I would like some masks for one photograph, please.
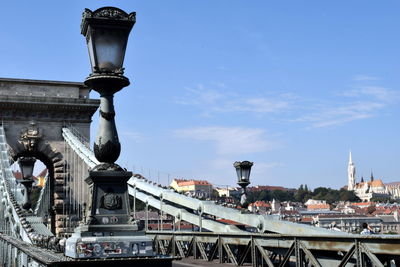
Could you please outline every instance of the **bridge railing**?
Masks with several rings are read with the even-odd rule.
[[[75,259],[67,257],[60,253],[37,247],[18,239],[0,233],[0,267],[23,267],[21,266],[29,267],[61,267],[80,266],[84,267],[91,266],[101,267],[118,266],[153,266],[164,267],[171,266],[171,262],[174,258],[171,257],[166,260],[166,258],[161,256],[155,257],[138,257],[116,258],[86,259]]]
[[[367,236],[359,235],[337,236],[327,236],[264,234],[255,234],[199,232],[174,232],[150,231],[146,233],[154,239],[157,253],[174,256],[189,257],[206,261],[216,261],[216,263],[231,263],[237,266],[249,263],[253,266],[285,266],[288,262],[296,263],[296,266],[379,266],[400,266],[400,236],[393,236],[373,235]]]
[[[40,267],[45,266],[54,266],[56,263],[68,260],[62,255],[53,253],[47,250],[45,250],[18,239],[12,237],[8,235],[0,234],[0,266],[8,267],[15,266],[36,266]]]

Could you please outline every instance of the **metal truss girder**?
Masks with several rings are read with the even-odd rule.
[[[252,249],[252,241],[249,241],[245,249],[242,254],[241,254],[239,258],[238,263],[239,266],[243,265],[246,258],[249,253]]]
[[[284,256],[282,260],[279,265],[279,267],[281,267],[285,266],[285,265],[289,260],[289,259],[294,251],[295,251],[296,243],[296,241],[293,241],[292,244],[287,251]]]
[[[162,254],[165,255],[167,254],[167,252],[164,246],[164,242],[163,241],[165,240],[158,240],[158,245],[160,249]]]
[[[380,261],[368,248],[366,244],[360,243],[360,247],[362,250],[368,257],[371,260],[375,266],[380,267],[384,267],[384,266]]]
[[[182,258],[186,257],[185,256],[185,254],[182,247],[181,241],[176,241],[175,243],[179,253]]]
[[[274,265],[272,261],[271,260],[263,247],[258,244],[257,245],[257,241],[255,241],[255,246],[258,250],[260,253],[262,257],[265,261],[269,267],[274,267]]]
[[[220,240],[221,239],[217,239],[212,248],[210,252],[210,254],[208,258],[208,261],[213,261],[218,251]]]
[[[354,253],[356,248],[355,244],[353,244],[353,245],[347,252],[340,263],[339,264],[338,266],[340,267],[344,267],[348,262],[350,260]]]
[[[186,257],[189,257],[193,249],[194,244],[195,240],[195,239],[196,238],[192,237],[189,243],[187,252],[186,253]]]
[[[231,263],[235,264],[236,266],[238,265],[237,262],[236,258],[232,252],[229,246],[229,244],[225,243],[223,243],[223,247]]]
[[[198,247],[198,249],[203,260],[207,260],[208,258],[206,253],[205,250],[204,246],[202,242],[196,242]]]
[[[314,266],[318,267],[322,267],[321,265],[311,252],[301,241],[297,241],[303,251],[308,259],[310,260],[313,265]]]

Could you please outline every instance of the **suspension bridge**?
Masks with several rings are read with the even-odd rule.
[[[0,263],[4,266],[107,266],[113,262],[122,266],[145,265],[171,266],[174,259],[190,258],[199,264],[204,262],[242,266],[400,266],[400,236],[366,236],[350,234],[280,220],[272,216],[251,214],[218,205],[211,201],[204,201],[179,194],[148,179],[142,174],[134,174],[115,164],[121,150],[114,119],[113,94],[129,84],[129,80],[123,74],[123,58],[129,33],[136,20],[135,13],[128,14],[118,8],[104,7],[93,12],[87,9],[83,13],[81,32],[86,37],[92,66],[92,73],[84,83],[14,79],[0,79]],[[48,175],[35,206],[31,204],[32,172],[36,160],[40,160],[47,167]],[[94,144],[94,152],[89,147],[89,133],[92,116],[100,106],[99,131]],[[138,199],[145,204],[145,225],[142,231],[135,219],[136,203]],[[161,221],[159,230],[155,231],[149,229],[149,208],[159,211]],[[162,219],[165,213],[173,218],[173,231],[164,231]],[[12,172],[13,164],[19,164],[23,175],[22,179],[17,180]],[[181,221],[196,226],[197,231],[181,231]],[[231,224],[223,223],[219,218],[251,227],[251,232]],[[100,93],[100,101],[89,97],[90,88]],[[121,49],[111,56],[107,53],[114,49]],[[133,206],[129,201],[129,196],[133,197]]]
[[[152,244],[155,254],[150,256],[144,251],[130,258],[117,258],[110,254],[102,258],[84,259],[76,259],[65,256],[65,241],[85,219],[85,211],[91,192],[86,180],[89,170],[100,164],[89,147],[88,133],[91,117],[99,105],[98,100],[88,99],[88,89],[82,84],[42,81],[2,79],[0,92],[16,90],[18,96],[0,95],[0,103],[2,118],[0,129],[0,192],[2,197],[0,205],[0,262],[5,266],[69,266],[73,264],[105,264],[112,260],[122,262],[157,261],[168,255],[177,258],[191,257],[200,261],[207,261],[237,265],[270,266],[281,266],[288,264],[319,266],[364,266],[371,264],[378,266],[397,266],[400,253],[400,238],[396,236],[370,236],[352,235],[335,231],[283,221],[267,215],[246,214],[240,211],[217,205],[211,201],[203,201],[177,193],[145,178],[140,174],[135,174],[128,180],[128,192],[134,199],[134,207],[137,199],[145,203],[146,219],[150,207],[159,211],[160,215],[167,214],[173,217],[176,227],[175,231],[150,231],[146,220],[143,234],[152,239]],[[48,170],[48,176],[40,193],[36,206],[25,209],[27,190],[13,175],[12,164],[27,158],[32,158],[43,161]],[[223,223],[217,220],[218,217],[252,227],[256,232],[248,232],[233,225]],[[48,87],[48,96],[26,96],[31,92],[17,89],[24,89],[28,85],[33,93],[39,88]],[[178,228],[182,220],[198,227],[199,231],[185,232]],[[68,99],[57,97],[59,90],[67,90],[75,96]],[[94,249],[86,249],[85,254],[95,254]],[[132,236],[132,240],[138,237]]]

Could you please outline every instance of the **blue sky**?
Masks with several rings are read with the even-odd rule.
[[[358,176],[369,177],[371,171],[385,182],[400,181],[399,103],[400,39],[400,3],[396,1],[239,1],[234,0],[116,1],[32,1],[4,1],[0,21],[1,77],[71,81],[83,81],[90,71],[86,45],[79,28],[82,10],[87,7],[93,10],[106,5],[117,6],[129,12],[137,11],[137,22],[131,33],[125,59],[126,76],[130,78],[132,84],[115,95],[117,123],[123,151],[118,162],[125,167],[165,183],[174,177],[193,179],[206,179],[217,185],[234,185],[236,181],[233,162],[239,160],[249,160],[254,162],[251,180],[253,185],[262,184],[296,187],[306,183],[312,188],[323,186],[338,188],[346,184],[348,153],[351,148]],[[97,128],[96,113],[92,130],[93,136]],[[99,97],[94,91],[92,97]]]

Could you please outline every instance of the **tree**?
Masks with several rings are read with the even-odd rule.
[[[353,192],[355,191],[350,191],[342,189],[339,192],[339,199],[342,201],[359,202],[361,202],[361,199]]]

